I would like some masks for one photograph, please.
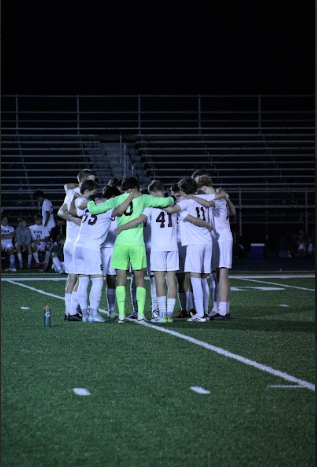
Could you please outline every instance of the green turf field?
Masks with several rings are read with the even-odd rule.
[[[314,276],[308,274],[290,278],[277,274],[261,277],[258,271],[250,276],[232,277],[231,319],[227,322],[189,323],[182,319],[168,325],[142,325],[131,321],[124,324],[63,322],[65,276],[53,275],[3,274],[1,283],[2,379],[2,463],[3,467],[108,466],[163,466],[174,467],[271,466],[313,466],[315,459],[315,385],[315,339]],[[52,312],[52,328],[43,328],[43,306],[50,304]],[[75,395],[74,388],[87,389],[89,396]],[[150,318],[149,282],[146,315]],[[127,315],[132,311],[127,287]],[[104,295],[100,307],[106,309]],[[203,394],[190,389],[199,387]]]

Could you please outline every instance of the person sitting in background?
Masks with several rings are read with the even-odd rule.
[[[13,226],[9,226],[8,216],[2,213],[1,224],[1,252],[6,252],[9,256],[10,266],[8,269],[9,272],[16,272],[15,263],[15,252],[13,244],[13,239],[15,235],[15,230]]]
[[[34,218],[36,223],[30,227],[31,234],[32,240],[31,246],[33,255],[35,262],[35,268],[40,268],[40,262],[38,252],[42,252],[49,251],[51,246],[49,242],[50,240],[50,235],[47,227],[42,225],[42,216],[36,214]],[[44,267],[45,269],[46,263]]]
[[[52,267],[54,271],[60,274],[61,274],[65,273],[64,254],[63,249],[66,238],[65,235],[62,234],[57,236],[57,244],[53,245],[50,251],[51,258],[50,256],[49,262],[44,270],[46,272],[48,272],[49,266],[52,261]]]
[[[20,270],[23,268],[23,264],[22,253],[27,251],[28,257],[27,268],[30,269],[32,261],[32,255],[31,242],[32,240],[30,228],[27,225],[26,220],[21,217],[18,220],[18,225],[16,229],[15,242],[15,246],[19,263]]]
[[[58,243],[57,237],[61,235],[65,235],[66,237],[66,221],[63,219],[59,217],[57,217],[56,224],[56,226],[52,228],[52,229],[50,233],[51,239],[53,243],[54,244]]]

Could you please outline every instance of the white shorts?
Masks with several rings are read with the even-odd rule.
[[[197,244],[187,245],[185,265],[185,272],[200,273],[205,273],[207,274],[211,272],[211,267],[212,247],[211,243],[209,244]]]
[[[179,268],[178,272],[180,273],[184,273],[185,262],[186,256],[186,246],[184,246],[178,245],[179,249]]]
[[[45,249],[46,245],[52,245],[48,242],[42,242],[39,244],[33,242],[31,243],[37,247],[37,252],[42,251],[46,251]]]
[[[106,248],[101,248],[101,252],[103,267],[103,275],[116,275],[116,271],[115,269],[110,267],[110,265],[113,253],[114,248],[112,247],[104,247]]]
[[[14,248],[13,245],[12,241],[6,241],[2,240],[1,243],[1,250],[4,250],[6,253],[8,249],[12,247],[13,248]]]
[[[98,251],[92,250],[79,246],[75,246],[74,251],[74,263],[76,274],[89,275],[102,275],[102,259],[100,250]]]
[[[212,268],[213,271],[217,269],[218,268],[224,268],[231,269],[232,267],[232,258],[233,240],[228,240],[230,241],[219,242],[218,241],[214,249],[213,247]],[[216,257],[214,260],[214,252],[216,252]]]
[[[177,250],[173,251],[151,251],[151,267],[152,271],[178,271],[179,267],[179,255]]]
[[[74,241],[66,241],[63,248],[64,256],[65,272],[68,274],[76,274],[75,270],[74,259]]]

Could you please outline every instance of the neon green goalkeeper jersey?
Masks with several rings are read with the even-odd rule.
[[[138,197],[133,199],[128,208],[122,216],[118,216],[118,226],[124,225],[130,221],[138,218],[146,207],[159,207],[163,208],[174,204],[174,197],[161,198],[143,194]],[[143,228],[143,222],[137,226],[123,231],[117,236],[115,243],[117,245],[144,245]],[[88,202],[87,207],[90,213],[94,215],[105,212],[118,206],[127,199],[130,193],[124,193],[124,194],[110,199],[103,203],[96,205],[93,200]]]

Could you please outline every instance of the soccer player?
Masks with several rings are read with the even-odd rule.
[[[53,210],[52,202],[46,198],[44,193],[42,190],[38,190],[36,191],[35,191],[33,196],[35,200],[36,200],[42,203],[42,222],[44,227],[47,227],[48,231],[50,232],[52,228],[56,225],[54,217]]]
[[[66,194],[64,201],[58,212],[58,216],[65,220],[66,220],[66,240],[64,246],[64,254],[65,272],[67,273],[67,277],[65,291],[65,311],[64,320],[77,321],[82,319],[78,311],[78,278],[74,271],[73,254],[74,244],[78,234],[82,216],[84,211],[78,211],[70,212],[70,208],[71,202],[75,194],[80,192],[79,185],[76,183],[69,183],[64,186]],[[92,171],[88,169],[84,169],[77,174],[78,183],[81,183],[88,179],[92,180],[96,179]],[[77,215],[81,213],[81,217]]]
[[[232,266],[232,254],[233,240],[232,233],[230,228],[229,213],[235,215],[235,208],[229,199],[227,194],[224,199],[218,199],[214,201],[212,223],[216,237],[216,241],[214,242],[212,266],[212,270],[215,274],[216,288],[213,298],[213,306],[210,315],[210,320],[216,320],[218,319],[227,320],[230,313],[230,290],[229,271]],[[216,194],[211,177],[204,175],[196,177],[198,193],[203,195],[212,194]],[[199,204],[200,195],[196,197]]]
[[[13,241],[12,241],[15,235],[15,228],[12,226],[8,226],[9,222],[8,217],[4,214],[2,214],[1,221],[1,251],[7,253],[9,256],[10,267],[8,269],[9,272],[16,272],[15,263],[15,259]]]
[[[115,243],[111,266],[116,269],[117,277],[116,298],[119,311],[118,323],[124,323],[125,317],[125,303],[126,293],[125,288],[127,276],[130,261],[136,278],[136,293],[138,305],[138,321],[145,321],[144,311],[146,296],[146,291],[144,281],[144,274],[146,266],[146,255],[143,234],[143,225],[142,223],[136,227],[120,233],[117,237]],[[165,207],[174,204],[174,197],[159,198],[143,194],[129,203],[129,207],[118,220],[118,226],[120,226],[140,216],[140,215],[146,207]],[[122,184],[122,189],[125,193],[120,196],[109,200],[97,206],[93,201],[89,201],[88,207],[90,214],[98,214],[116,207],[124,201],[132,193],[139,190],[139,183],[137,179],[133,177],[124,177]]]
[[[18,225],[16,230],[15,241],[15,246],[19,263],[20,270],[23,268],[22,252],[27,252],[28,256],[28,260],[27,267],[29,269],[31,268],[32,258],[32,254],[31,243],[32,239],[30,230],[27,226],[26,220],[20,217],[18,220]]]
[[[77,238],[75,242],[74,251],[74,262],[75,270],[79,277],[78,299],[82,312],[82,322],[105,322],[106,320],[98,314],[98,307],[101,296],[103,283],[102,268],[101,245],[105,242],[113,217],[122,215],[133,201],[141,194],[135,190],[126,197],[119,196],[111,199],[115,200],[121,198],[121,202],[116,207],[98,215],[91,214],[86,208]],[[82,197],[75,200],[75,206],[81,210],[84,208],[83,198],[86,200],[96,192],[98,185],[94,180],[87,180],[80,185],[80,192]],[[88,312],[88,287],[91,278],[92,285],[89,297],[90,306]],[[102,203],[96,207],[106,204]]]
[[[65,269],[64,256],[63,249],[65,242],[66,238],[63,234],[57,236],[57,240],[56,244],[52,247],[50,252],[54,271],[60,274],[61,274],[65,273]]]
[[[207,318],[203,317],[208,314],[209,300],[209,290],[207,278],[211,271],[212,244],[210,232],[212,228],[200,228],[190,223],[186,226],[184,222],[180,222],[180,228],[182,245],[187,247],[186,249],[185,272],[189,272],[192,285],[196,310],[196,314],[187,320],[191,322],[205,322]],[[208,210],[192,199],[182,199],[173,207],[166,208],[166,212],[171,213],[180,212],[180,217],[183,221],[188,212],[195,218],[199,218],[209,223]],[[197,190],[197,184],[193,178],[189,177],[185,177],[178,182],[181,195],[186,198],[188,196],[193,196]]]
[[[35,268],[39,268],[41,267],[38,253],[39,251],[44,252],[49,251],[51,246],[50,241],[50,236],[49,231],[47,227],[43,225],[42,219],[41,215],[38,214],[34,216],[35,224],[30,226],[29,228],[31,232],[32,241],[31,245],[34,261],[35,259]]]

